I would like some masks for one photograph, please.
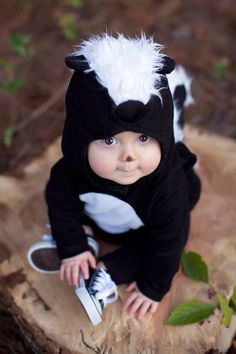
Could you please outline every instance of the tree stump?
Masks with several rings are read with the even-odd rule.
[[[205,353],[213,349],[226,352],[236,328],[236,321],[234,317],[228,330],[221,326],[221,314],[219,310],[203,322],[189,325],[175,327],[164,325],[164,321],[172,309],[185,300],[195,299],[208,302],[216,302],[216,298],[208,299],[209,285],[189,279],[180,270],[175,277],[170,292],[165,296],[153,318],[147,316],[141,321],[129,317],[122,309],[122,299],[126,297],[125,286],[119,286],[119,300],[104,311],[104,320],[98,327],[92,327],[74,293],[74,288],[59,280],[58,275],[42,275],[31,269],[27,262],[26,255],[28,247],[41,238],[41,234],[45,232],[44,225],[48,222],[43,192],[50,168],[60,156],[60,143],[59,138],[44,154],[23,168],[22,176],[18,178],[7,176],[0,176],[0,299],[11,312],[24,336],[34,353],[127,353],[198,354]],[[236,143],[228,139],[200,132],[193,128],[186,127],[186,142],[199,157],[197,169],[202,180],[203,192],[200,201],[192,214],[190,238],[186,248],[201,254],[208,265],[210,282],[217,290],[228,296],[236,282],[236,150]],[[106,252],[106,245],[102,244],[102,250]]]

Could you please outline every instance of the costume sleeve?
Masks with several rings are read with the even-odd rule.
[[[52,231],[52,235],[56,242],[60,259],[68,258],[76,255],[88,250],[87,238],[80,222],[80,219],[83,212],[83,203],[79,200],[78,183],[77,173],[70,167],[64,159],[61,159],[53,166],[47,186],[45,194],[48,207],[48,213]]]
[[[189,229],[188,192],[186,184],[186,178],[184,173],[180,173],[182,177],[176,175],[165,181],[165,186],[166,192],[159,196],[154,206],[148,223],[145,228],[145,238],[147,239],[146,248],[144,254],[142,270],[137,282],[138,287],[143,294],[155,301],[160,301],[163,297],[170,289],[172,280],[175,274],[179,269],[181,253],[187,240]]]

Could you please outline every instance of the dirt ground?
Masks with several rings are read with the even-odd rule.
[[[145,0],[62,0],[52,1],[12,0],[1,3],[0,24],[0,70],[1,82],[0,86],[1,96],[0,128],[1,132],[0,147],[0,173],[18,173],[22,165],[43,151],[48,144],[62,132],[64,118],[64,100],[65,86],[70,76],[70,71],[64,66],[64,57],[73,51],[75,45],[92,33],[97,34],[106,30],[110,33],[122,32],[131,35],[138,35],[142,29],[149,35],[154,35],[155,39],[166,46],[165,51],[185,67],[193,78],[192,88],[196,103],[187,113],[187,120],[205,129],[236,138],[236,127],[235,120],[236,102],[234,93],[236,85],[236,52],[233,45],[236,31],[236,4],[234,0],[165,1]]]
[[[147,35],[153,35],[157,41],[166,46],[165,52],[172,56],[177,62],[185,67],[193,79],[192,89],[196,104],[188,109],[186,119],[203,129],[236,138],[236,126],[235,122],[236,102],[235,94],[236,84],[236,51],[234,47],[236,34],[236,0],[201,0],[197,1],[169,0],[58,0],[53,1],[43,0],[38,1],[28,0],[9,0],[1,3],[0,22],[0,132],[0,173],[20,174],[22,165],[28,162],[34,157],[42,153],[48,144],[61,134],[64,120],[64,101],[65,87],[71,74],[64,64],[64,57],[73,51],[75,45],[90,34],[98,34],[106,30],[110,33],[122,32],[128,35],[138,35],[142,29]],[[7,340],[10,332],[16,344],[14,353],[31,353],[6,310],[0,306],[0,315],[1,327],[6,329],[0,335],[1,343],[5,343],[5,348],[0,349],[0,353],[11,353]],[[236,353],[236,349],[232,347],[230,353]]]

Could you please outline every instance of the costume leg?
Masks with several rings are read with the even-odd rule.
[[[112,235],[100,229],[91,219],[84,215],[83,220],[83,224],[89,225],[92,229],[94,233],[95,237],[99,238],[109,243],[118,244],[120,245],[120,248],[103,256],[99,260],[103,262],[108,272],[117,285],[125,283],[129,283],[135,280],[139,272],[141,261],[141,252],[143,252],[143,241],[140,246],[140,240],[143,240],[142,233],[142,229],[129,231],[127,233],[119,234]]]
[[[101,257],[101,261],[103,262],[106,267],[108,272],[117,285],[125,283],[129,283],[136,280],[140,268],[141,262],[141,253],[139,249],[128,246],[122,246],[117,250]]]

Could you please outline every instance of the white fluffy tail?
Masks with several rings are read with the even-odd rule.
[[[183,141],[184,136],[183,127],[184,123],[183,120],[183,114],[184,108],[194,103],[194,100],[191,93],[191,84],[192,78],[186,73],[185,69],[181,66],[176,66],[175,70],[171,73],[167,75],[168,81],[174,104],[174,132],[175,142]]]

